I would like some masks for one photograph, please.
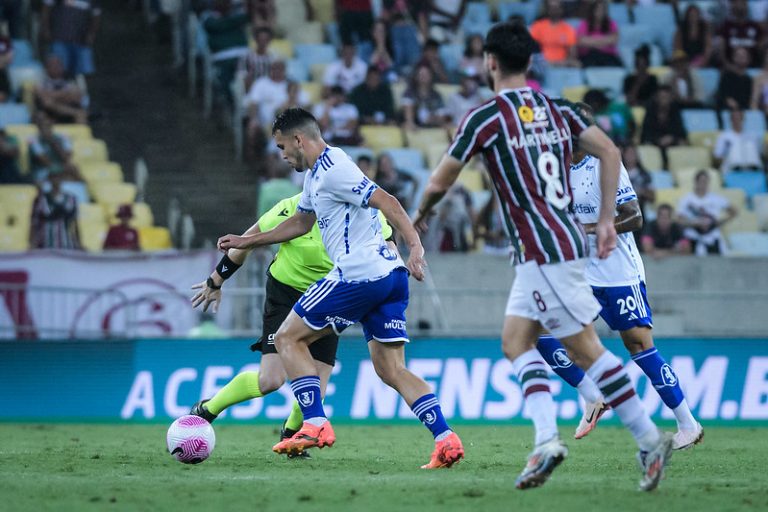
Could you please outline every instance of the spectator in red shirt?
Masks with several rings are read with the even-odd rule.
[[[121,222],[111,227],[108,232],[103,245],[103,250],[131,250],[136,251],[140,250],[139,243],[139,239],[137,230],[129,225],[130,221],[133,216],[131,204],[122,204],[118,209],[117,216]]]
[[[749,53],[749,67],[760,67],[759,53],[763,42],[763,32],[759,23],[749,19],[747,0],[731,0],[730,5],[730,17],[722,25],[719,32],[723,53],[721,57],[723,62],[730,62],[733,58],[733,52],[738,48],[745,48]]]

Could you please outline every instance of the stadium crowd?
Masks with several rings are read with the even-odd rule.
[[[317,116],[327,140],[348,150],[364,171],[413,210],[431,169],[436,165],[465,111],[490,97],[483,70],[483,37],[494,21],[515,19],[528,25],[539,46],[529,73],[529,86],[592,106],[598,123],[622,148],[625,164],[641,200],[646,222],[638,236],[644,251],[657,257],[669,254],[743,252],[768,226],[768,192],[765,175],[765,131],[768,109],[767,2],[739,0],[654,1],[608,2],[604,0],[561,1],[373,0],[198,0],[149,4],[171,16],[189,7],[194,36],[185,42],[207,67],[214,109],[233,113],[246,160],[261,174],[257,214],[298,190],[298,177],[281,162],[269,139],[273,116],[291,106],[307,107]],[[73,152],[71,134],[57,129],[64,123],[87,123],[89,104],[83,77],[94,71],[91,47],[97,40],[99,2],[79,2],[77,8],[46,0],[40,12],[43,68],[34,87],[15,77],[20,51],[32,45],[22,39],[15,1],[2,1],[3,35],[0,39],[0,94],[5,100],[3,109],[27,104],[29,119],[12,121],[3,113],[2,125],[54,123],[52,132],[39,129],[20,154],[18,135],[7,129],[0,136],[0,182],[33,182],[71,194],[81,180],[80,204],[98,193]],[[440,206],[425,246],[433,250],[506,252],[508,244],[490,184],[479,161],[473,163]],[[115,224],[121,203],[112,200],[107,221]],[[64,188],[40,177],[61,173]]]

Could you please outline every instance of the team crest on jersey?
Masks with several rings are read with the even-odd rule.
[[[553,356],[554,360],[556,364],[555,368],[567,368],[573,365],[573,363],[568,356],[566,350],[561,348],[554,351]]]
[[[434,424],[437,418],[435,414],[431,411],[425,414],[424,421],[425,424],[430,425]]]
[[[314,391],[307,391],[299,393],[298,400],[303,406],[307,407],[313,404],[314,400]]]
[[[670,364],[664,364],[660,370],[661,376],[665,386],[674,387],[677,383],[677,378],[669,365]]]

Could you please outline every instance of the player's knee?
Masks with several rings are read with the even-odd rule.
[[[283,384],[285,380],[283,375],[275,373],[266,372],[260,372],[259,379],[259,389],[263,395],[265,395],[275,391],[280,388]]]
[[[396,388],[396,384],[399,380],[399,375],[405,368],[402,364],[394,362],[379,362],[374,364],[374,366],[376,373],[383,382],[391,387]]]

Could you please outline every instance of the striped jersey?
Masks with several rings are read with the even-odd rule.
[[[525,88],[503,90],[495,97],[467,113],[447,153],[466,164],[476,153],[483,156],[499,199],[515,253],[515,262],[536,261],[539,265],[573,260],[587,256],[586,236],[572,212],[568,172],[571,161],[574,141],[590,125],[570,102],[560,99],[552,99],[525,86]]]

